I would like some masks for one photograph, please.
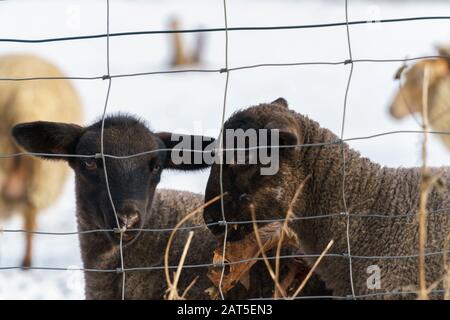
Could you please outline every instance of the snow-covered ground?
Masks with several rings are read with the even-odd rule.
[[[143,76],[113,79],[108,112],[125,111],[139,115],[149,121],[153,129],[202,133],[217,136],[219,130],[225,77],[222,73],[186,73],[180,74]],[[308,115],[336,132],[340,132],[344,93],[350,66],[331,66],[268,67],[231,72],[226,116],[239,108],[284,97],[289,101],[291,108]],[[229,67],[263,63],[283,63],[307,61],[340,61],[348,58],[347,41],[345,27],[316,29],[229,32]],[[106,1],[0,1],[0,38],[22,38],[32,39],[106,33]],[[69,269],[81,266],[77,236],[37,236],[35,240],[34,265],[41,267],[62,267],[70,271],[40,271],[0,270],[0,299],[83,299],[80,273]],[[387,108],[396,86],[392,76],[401,63],[357,63],[349,94],[345,137],[363,136],[390,130],[419,129],[413,119],[397,122],[388,117]],[[436,20],[350,26],[353,59],[373,58],[378,59],[411,57],[432,54],[435,44],[450,43],[450,20]],[[179,16],[184,28],[223,27],[222,0],[175,1],[171,0],[111,1],[110,32],[166,29],[170,16]],[[291,25],[345,21],[344,1],[246,0],[227,0],[229,27]],[[34,44],[0,43],[0,53],[32,52],[51,59],[70,76],[92,76],[106,74],[106,39]],[[111,74],[169,70],[169,38],[165,34],[110,38]],[[415,16],[450,16],[450,2],[357,1],[349,0],[349,20],[371,20]],[[392,166],[411,166],[420,164],[420,136],[403,134],[353,142],[350,144],[375,161]],[[64,194],[58,202],[39,217],[39,231],[75,231],[73,178],[67,182]],[[101,80],[88,81],[79,80],[74,82],[81,95],[86,113],[86,122],[91,122],[101,114],[106,93],[106,82]],[[0,266],[19,266],[23,251],[23,234],[0,233]],[[208,172],[189,174],[164,173],[160,186],[203,192]],[[215,69],[224,67],[224,33],[207,33],[206,58],[201,68]],[[430,162],[434,165],[448,164],[450,157],[437,138],[432,138],[429,147]],[[20,218],[15,218],[4,225],[7,230],[21,228]],[[192,43],[194,36],[186,34],[186,39]]]

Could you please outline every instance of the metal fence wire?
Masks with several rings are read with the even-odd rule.
[[[323,256],[347,260],[349,265],[349,274],[351,293],[346,296],[299,296],[294,299],[353,299],[404,294],[415,294],[415,291],[378,292],[372,294],[356,295],[354,291],[352,265],[353,260],[369,259],[417,259],[420,254],[380,256],[364,256],[352,255],[350,244],[350,219],[372,218],[401,220],[417,216],[415,211],[400,216],[380,213],[364,214],[348,213],[345,191],[346,177],[346,160],[343,146],[346,141],[367,140],[387,135],[427,133],[438,135],[450,134],[450,132],[415,130],[402,130],[383,132],[374,135],[344,138],[348,98],[355,64],[364,63],[396,63],[435,58],[450,58],[446,55],[433,55],[394,59],[353,59],[352,51],[350,27],[370,23],[395,23],[411,21],[442,20],[450,20],[450,16],[428,16],[388,19],[373,21],[348,21],[349,0],[345,0],[344,6],[345,14],[345,22],[300,25],[237,27],[228,27],[227,0],[222,0],[224,24],[222,28],[189,29],[179,30],[153,30],[110,33],[110,1],[106,0],[106,33],[68,37],[37,39],[16,39],[0,38],[0,42],[35,44],[42,43],[106,38],[106,74],[88,77],[84,76],[12,78],[0,78],[0,81],[27,81],[60,79],[83,80],[100,80],[108,82],[102,117],[101,142],[101,152],[97,154],[80,155],[76,154],[54,154],[30,153],[0,154],[0,159],[23,156],[29,156],[102,158],[106,180],[106,186],[117,224],[117,229],[96,229],[85,231],[60,232],[31,231],[20,229],[4,229],[0,231],[6,233],[31,233],[41,235],[63,236],[104,232],[117,232],[120,228],[118,217],[108,183],[108,171],[105,158],[127,159],[161,151],[174,151],[174,149],[160,149],[124,156],[115,156],[104,152],[103,138],[104,134],[104,124],[108,108],[108,102],[113,80],[117,78],[182,73],[216,73],[225,75],[225,83],[221,110],[222,114],[220,126],[219,148],[214,151],[220,155],[229,149],[223,148],[221,137],[223,133],[227,103],[227,98],[231,72],[267,67],[286,67],[312,65],[348,66],[349,70],[342,110],[341,132],[338,140],[312,144],[303,144],[280,146],[280,148],[342,146],[342,197],[344,212],[298,217],[291,217],[291,221],[311,219],[346,218],[347,251],[340,254],[328,253]],[[222,68],[210,69],[197,69],[167,70],[120,74],[110,74],[110,38],[143,35],[182,33],[200,33],[223,32],[225,36],[224,51],[225,64]],[[229,67],[228,62],[229,43],[228,38],[229,32],[258,31],[321,28],[331,28],[345,26],[348,50],[348,59],[341,61],[305,61],[289,63],[270,63]],[[220,297],[224,299],[222,283],[227,266],[262,259],[262,257],[253,258],[230,262],[225,261],[228,225],[250,224],[255,221],[226,221],[223,198],[221,198],[222,221],[207,224],[205,226],[224,225],[225,229],[221,264],[222,268],[219,289]],[[84,268],[72,269],[86,272],[115,273],[120,272],[122,276],[122,299],[126,298],[125,294],[126,276],[127,272],[164,269],[164,265],[160,265],[148,267],[124,268],[122,237],[124,233],[120,232],[120,267],[116,269],[88,269]],[[0,270],[22,269],[60,271],[64,271],[68,268],[56,267],[38,267],[2,266]],[[159,229],[128,229],[128,231],[157,232],[172,232],[176,226],[169,226]],[[317,254],[300,254],[279,256],[280,259],[305,258],[316,258],[321,255]],[[217,264],[211,263],[184,265],[183,268],[217,267]],[[431,215],[449,214],[450,207],[427,212]],[[450,252],[445,250],[437,252],[427,252],[425,256],[441,256]],[[222,161],[220,161],[220,188],[223,195],[223,172]],[[259,223],[281,222],[285,219],[255,220]],[[192,230],[205,227],[201,226],[181,227],[177,230]],[[178,265],[169,265],[168,269],[177,269]],[[445,291],[435,289],[430,293],[441,293]],[[268,256],[268,260],[275,260],[277,256]],[[260,147],[251,147],[244,150],[249,150]],[[268,297],[260,299],[274,299]]]

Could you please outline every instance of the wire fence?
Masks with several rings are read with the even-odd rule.
[[[108,181],[109,172],[106,163],[106,158],[119,159],[128,159],[159,152],[182,151],[175,149],[156,149],[124,156],[118,156],[106,153],[104,149],[104,128],[108,107],[108,103],[113,81],[116,78],[183,73],[216,73],[225,75],[225,82],[221,112],[219,143],[218,149],[209,152],[216,152],[222,157],[222,152],[231,150],[223,147],[223,135],[227,105],[227,99],[231,72],[268,67],[286,67],[320,65],[337,66],[349,66],[349,70],[342,109],[342,117],[340,138],[333,141],[326,141],[321,143],[280,146],[278,148],[300,148],[341,146],[342,154],[342,199],[344,212],[290,217],[291,222],[315,219],[345,219],[347,248],[346,253],[327,253],[323,256],[348,260],[351,293],[346,296],[331,295],[321,296],[299,296],[294,299],[337,299],[341,300],[411,294],[417,294],[417,291],[379,292],[371,294],[357,295],[354,288],[352,267],[355,260],[376,260],[383,259],[390,260],[417,259],[419,254],[373,256],[352,255],[350,243],[350,219],[373,218],[399,220],[417,217],[417,211],[399,215],[394,213],[350,213],[347,207],[345,190],[346,182],[346,161],[343,143],[352,141],[374,139],[382,136],[402,134],[425,134],[448,135],[450,132],[415,130],[402,130],[383,132],[366,136],[344,138],[346,121],[348,99],[355,65],[361,63],[403,63],[420,60],[438,58],[450,58],[448,55],[431,55],[408,58],[378,59],[353,59],[350,27],[370,23],[402,23],[410,21],[450,20],[450,16],[428,16],[385,19],[374,21],[348,21],[349,0],[345,0],[345,22],[302,25],[235,27],[228,27],[227,0],[222,0],[224,27],[214,28],[174,30],[152,30],[110,33],[110,1],[106,0],[106,33],[55,38],[35,39],[16,39],[0,38],[0,42],[34,44],[67,41],[76,41],[103,38],[107,39],[105,57],[107,69],[105,74],[92,76],[49,77],[45,76],[22,78],[0,78],[0,81],[23,81],[46,80],[100,80],[108,82],[101,122],[101,153],[83,155],[77,154],[55,154],[24,152],[11,154],[0,154],[0,159],[25,156],[92,158],[102,159],[108,195],[118,228],[63,232],[33,231],[21,229],[1,229],[2,233],[28,233],[40,235],[63,236],[99,233],[120,233],[120,265],[114,269],[101,269],[75,268],[74,270],[97,273],[117,273],[122,275],[122,284],[121,297],[125,300],[126,274],[130,272],[160,270],[165,269],[164,265],[128,268],[124,268],[123,241],[123,231],[120,227],[119,219]],[[225,34],[224,53],[225,65],[221,68],[203,69],[164,70],[122,74],[110,74],[110,38],[160,34],[185,33],[210,33],[220,32]],[[341,27],[345,26],[348,51],[348,59],[340,61],[306,61],[287,63],[269,63],[229,67],[228,58],[229,44],[228,37],[230,32],[256,31],[325,28]],[[224,226],[225,234],[222,246],[223,257],[221,263],[208,263],[189,265],[183,265],[183,268],[221,267],[221,275],[218,289],[221,298],[225,300],[225,294],[222,289],[226,266],[254,261],[262,261],[262,257],[251,258],[230,262],[225,260],[229,225],[252,224],[254,220],[242,221],[228,221],[225,212],[223,196],[221,200],[222,220],[208,224],[178,228],[178,230],[194,230],[219,225]],[[1,266],[0,270],[24,269],[54,271],[64,271],[68,268],[56,267],[39,267]],[[320,253],[312,254],[295,254],[276,256],[269,256],[267,260],[302,258],[318,258]],[[173,232],[176,226],[168,226],[164,228],[153,229],[149,228],[128,229],[127,231],[152,232]],[[437,210],[429,211],[429,215],[448,215],[450,208],[442,208]],[[450,250],[424,253],[426,257],[447,255]],[[223,161],[220,161],[220,183],[221,195],[225,192],[223,185]],[[284,219],[267,219],[255,220],[260,223],[283,222]],[[266,147],[235,148],[232,150],[252,150]],[[444,290],[430,290],[430,294],[442,294]],[[177,269],[178,265],[169,265],[168,269]],[[181,149],[193,152],[208,152],[204,151]],[[265,296],[259,300],[274,299]]]

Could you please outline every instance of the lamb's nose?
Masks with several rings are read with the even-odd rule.
[[[128,229],[132,228],[140,221],[139,212],[129,212],[127,213],[123,213],[118,215],[120,225],[121,227],[125,227]]]

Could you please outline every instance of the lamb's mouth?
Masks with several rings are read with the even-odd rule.
[[[251,224],[249,227],[244,224],[236,223],[237,224],[229,223],[227,229],[226,235],[227,239],[226,238],[227,242],[234,242],[243,240],[245,238],[254,231]],[[223,242],[225,237],[225,227],[223,226],[218,226],[215,231],[217,232],[213,232],[216,238],[219,242]]]
[[[133,243],[138,239],[141,232],[142,231],[138,230],[130,229],[131,230],[126,230],[122,232],[115,233],[115,237],[118,242],[120,243],[120,240],[122,240],[122,243],[127,246]]]

